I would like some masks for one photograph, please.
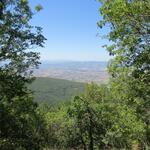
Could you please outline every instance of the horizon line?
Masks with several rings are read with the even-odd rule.
[[[39,60],[42,62],[109,62],[110,60],[111,59],[107,60],[72,60],[65,59],[61,59],[51,60],[53,59],[45,60],[41,60],[43,59]]]

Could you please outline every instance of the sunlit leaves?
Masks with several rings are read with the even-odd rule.
[[[150,94],[150,90],[149,86],[150,80],[150,61],[149,56],[150,44],[149,46],[150,40],[150,0],[133,0],[129,1],[123,0],[100,0],[102,7],[100,8],[100,12],[103,18],[100,22],[100,28],[104,27],[105,25],[109,25],[111,32],[108,33],[108,38],[113,44],[105,47],[109,53],[115,57],[110,63],[109,67],[109,71],[112,76],[111,81],[111,85],[114,98],[122,104],[126,104],[130,108],[136,110],[136,115],[145,123],[146,132],[145,136],[149,134],[150,130],[149,129],[149,117],[148,117],[150,106],[150,100],[149,102]],[[147,136],[147,143],[149,143],[149,136]]]
[[[37,12],[41,11],[43,9],[42,4],[41,6],[40,4],[36,6],[35,9]]]
[[[39,53],[30,51],[32,48],[36,48],[38,46],[43,46],[45,38],[42,34],[42,29],[39,27],[30,26],[29,22],[33,14],[31,10],[29,5],[28,0],[7,0],[9,1],[2,0],[0,3],[0,64],[1,62],[0,69],[0,127],[0,149],[4,150],[7,149],[37,149],[41,150],[45,143],[45,125],[41,115],[36,111],[37,105],[33,100],[31,91],[27,88],[27,84],[31,83],[33,80],[33,69],[39,66]]]

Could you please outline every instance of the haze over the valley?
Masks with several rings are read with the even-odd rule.
[[[44,61],[40,66],[40,68],[34,72],[37,77],[46,77],[62,79],[70,80],[80,82],[93,82],[100,83],[107,82],[109,77],[108,73],[107,72],[107,62],[89,61]]]

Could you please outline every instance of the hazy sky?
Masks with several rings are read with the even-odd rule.
[[[96,36],[98,32],[101,36],[107,33],[108,29],[106,28],[101,30],[97,27],[97,23],[101,18],[98,10],[101,4],[94,0],[29,0],[31,6],[33,7],[37,4],[41,4],[44,9],[39,13],[38,13],[33,17],[32,24],[37,25],[43,27],[43,31],[44,35],[47,39],[45,46],[46,48],[38,49],[41,53],[42,60],[80,60],[84,61],[91,60],[100,61],[104,61],[109,59],[109,55],[101,46],[109,42],[100,37]]]

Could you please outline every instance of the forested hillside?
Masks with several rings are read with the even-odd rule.
[[[43,77],[38,77],[40,78],[36,78],[36,80],[28,87],[33,91],[34,99],[35,101],[39,103],[45,103],[49,105],[50,104],[57,104],[57,103],[69,100],[69,101],[76,95],[77,95],[81,94],[84,90],[85,84],[83,83],[75,82],[66,80],[58,79],[49,78]]]

